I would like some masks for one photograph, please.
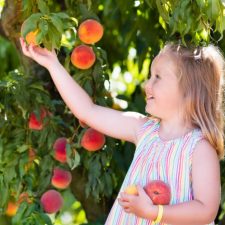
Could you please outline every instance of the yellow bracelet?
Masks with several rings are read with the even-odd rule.
[[[157,218],[153,221],[154,225],[155,223],[159,223],[161,221],[163,214],[163,206],[162,205],[158,205],[158,213]]]

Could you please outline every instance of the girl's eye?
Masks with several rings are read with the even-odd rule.
[[[160,76],[157,74],[154,76],[158,79],[160,79]]]

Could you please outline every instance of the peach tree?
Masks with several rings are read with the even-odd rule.
[[[148,67],[151,60],[165,42],[170,40],[203,45],[213,41],[225,51],[225,45],[222,40],[225,27],[225,6],[223,1],[217,0],[184,0],[180,1],[148,0],[132,1],[131,5],[124,0],[98,0],[94,1],[88,0],[21,0],[17,1],[9,0],[1,0],[2,10],[0,29],[0,57],[1,61],[0,102],[1,121],[0,140],[0,205],[1,221],[9,221],[9,224],[52,224],[65,211],[70,209],[75,200],[79,201],[86,213],[87,221],[103,224],[115,198],[131,161],[135,148],[133,144],[107,137],[75,118],[63,102],[52,81],[47,71],[21,54],[18,38],[22,35],[28,44],[33,43],[49,49],[55,48],[60,61],[71,75],[87,92],[92,99],[94,103],[119,110],[130,110],[145,113],[144,108],[145,102],[141,84],[148,76]],[[119,69],[119,81],[126,84],[124,89],[118,89],[116,94],[111,83],[115,68]],[[125,78],[129,73],[132,78],[132,82],[127,82]],[[222,169],[221,179],[224,185],[225,173]],[[223,203],[217,219],[223,215]]]

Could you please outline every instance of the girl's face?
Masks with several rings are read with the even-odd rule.
[[[181,106],[183,98],[182,98],[180,90],[179,91],[178,80],[176,74],[177,72],[174,58],[173,58],[167,53],[163,53],[156,56],[152,63],[151,68],[151,75],[150,79],[146,82],[145,86],[146,98],[147,103],[145,108],[146,112],[161,119],[164,119],[179,116],[181,115]]]

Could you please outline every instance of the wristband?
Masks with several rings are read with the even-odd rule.
[[[158,213],[157,217],[153,222],[153,224],[159,223],[161,221],[163,214],[163,206],[162,205],[158,205]]]

